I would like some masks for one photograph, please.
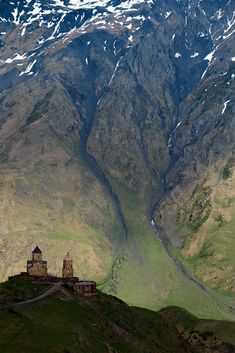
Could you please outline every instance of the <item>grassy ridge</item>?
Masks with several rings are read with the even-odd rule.
[[[199,330],[204,337],[210,329],[213,333],[219,334],[219,340],[233,344],[235,328],[234,324],[211,321],[200,320],[185,311],[178,308],[165,309],[159,313],[153,312],[146,309],[130,307],[117,298],[103,294],[99,291],[96,297],[85,298],[75,295],[68,289],[64,288],[59,292],[37,302],[1,311],[0,320],[0,351],[6,353],[39,353],[43,352],[52,353],[103,353],[107,352],[126,353],[167,353],[171,352],[184,353],[199,353],[196,347],[185,340],[184,335],[189,329]],[[8,287],[11,298],[15,295],[17,286],[27,296],[33,285],[19,282],[19,280],[13,280],[0,285],[0,289]],[[180,324],[184,328],[180,332],[178,328]],[[42,288],[38,286],[37,290],[40,292]],[[213,350],[207,352],[213,353]]]
[[[30,298],[36,297],[41,293],[48,288],[48,284],[36,284],[36,285],[29,282],[27,278],[21,277],[17,278],[15,278],[9,281],[1,283],[0,286],[0,306],[3,306],[5,304],[18,302],[29,299]]]
[[[171,321],[173,320],[177,327],[183,329],[183,331],[191,332],[192,333],[196,332],[200,334],[202,338],[206,338],[206,336],[211,336],[215,334],[217,338],[222,341],[228,342],[235,345],[235,328],[234,323],[230,322],[217,321],[211,320],[199,320],[194,316],[185,310],[174,307],[169,307],[161,310],[160,312],[162,316],[166,319]]]
[[[156,313],[151,321],[135,311],[122,302],[112,297],[99,293],[98,297],[86,299],[78,297],[70,300],[61,294],[54,297],[49,297],[45,300],[20,309],[1,312],[0,321],[0,351],[6,353],[26,353],[34,351],[39,353],[43,352],[52,353],[82,353],[88,352],[93,353],[116,352],[127,353],[160,352],[165,353],[172,349],[174,344],[177,348],[177,352],[182,353],[186,351],[184,347],[188,345],[178,336],[176,329],[172,326],[168,326]],[[164,336],[166,331],[173,341],[169,342]]]

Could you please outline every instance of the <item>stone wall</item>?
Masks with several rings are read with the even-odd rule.
[[[42,261],[42,253],[33,253],[32,256],[32,260],[35,261]]]
[[[47,269],[46,265],[41,264],[40,262],[37,262],[33,264],[31,268],[30,266],[28,269],[28,272],[30,276],[47,276]]]

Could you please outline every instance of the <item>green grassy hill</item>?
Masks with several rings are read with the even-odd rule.
[[[234,301],[235,287],[234,288],[235,272],[234,260],[235,256],[235,222],[234,218],[235,204],[235,193],[234,189],[235,173],[234,166],[225,163],[217,168],[210,171],[203,180],[188,188],[183,197],[172,196],[162,202],[161,208],[159,212],[163,226],[164,226],[171,241],[173,254],[183,262],[188,271],[194,273],[194,276],[221,295],[227,296],[227,300]]]
[[[0,352],[5,353],[26,353],[30,352],[65,353],[146,353],[169,353],[175,352],[179,353],[214,352],[222,353],[225,346],[228,352],[232,352],[234,340],[235,324],[200,320],[188,313],[178,308],[165,309],[158,313],[147,310],[129,306],[115,297],[98,292],[97,296],[88,298],[78,296],[66,288],[62,288],[59,292],[36,302],[6,309],[0,309]],[[23,291],[25,296],[36,295],[35,290],[39,292],[43,289],[34,284],[26,283],[28,280],[12,280],[0,285],[0,303],[2,303],[2,293],[7,289],[11,302],[15,296],[19,300],[18,290],[23,300]],[[192,332],[203,338],[203,343],[198,351],[197,344],[191,338]],[[211,340],[213,336],[213,347],[217,350],[213,351]]]

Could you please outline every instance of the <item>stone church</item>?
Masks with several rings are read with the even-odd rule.
[[[54,275],[48,274],[47,261],[42,260],[42,252],[38,246],[32,251],[32,260],[27,260],[27,272],[21,272],[20,276],[27,276],[31,281],[43,283],[43,282],[47,283],[51,283],[60,282],[65,285],[69,286],[71,288],[80,295],[85,296],[91,296],[96,294],[96,282],[93,281],[81,280],[80,281],[78,277],[74,277],[73,265],[73,261],[68,251],[63,261],[62,273],[62,277],[58,277]],[[14,275],[13,277],[9,277],[9,279],[16,277]]]
[[[27,263],[27,273],[31,276],[40,276],[45,277],[48,275],[47,270],[47,261],[42,260],[42,253],[38,246],[32,251],[32,260],[28,260]]]

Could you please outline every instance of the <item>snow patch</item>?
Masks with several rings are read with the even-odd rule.
[[[199,53],[198,52],[194,52],[194,54],[193,54],[189,57],[194,58],[199,56]]]
[[[222,116],[224,114],[227,108],[228,103],[232,100],[231,99],[227,100],[225,103],[224,101],[224,105],[222,111]]]
[[[19,76],[21,76],[25,74],[26,74],[30,75],[34,73],[31,71],[34,65],[36,64],[37,60],[35,59],[34,61],[27,66],[26,70],[22,71]]]

